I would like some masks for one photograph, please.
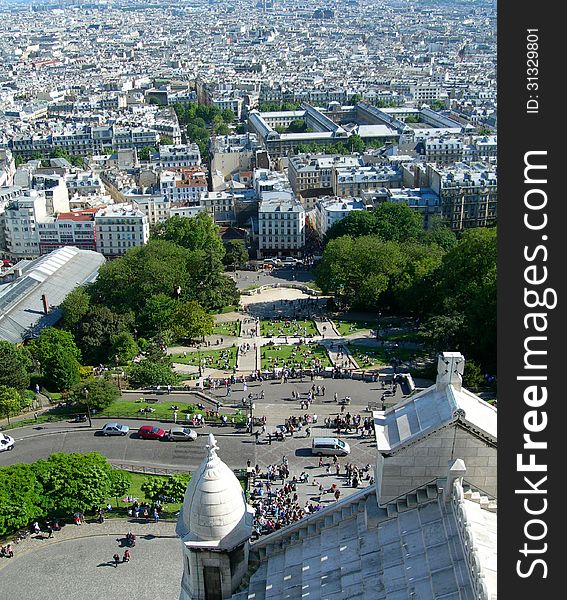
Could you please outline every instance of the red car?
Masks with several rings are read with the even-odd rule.
[[[138,432],[138,436],[143,439],[163,439],[166,435],[166,431],[163,429],[158,427],[154,427],[150,425],[146,425],[139,428]]]

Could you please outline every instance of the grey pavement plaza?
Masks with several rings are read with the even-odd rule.
[[[14,546],[14,558],[0,558],[0,597],[12,600],[31,600],[37,598],[56,600],[75,598],[79,600],[122,600],[126,597],[138,598],[143,600],[173,598],[178,598],[182,571],[182,554],[179,540],[175,534],[175,524],[170,522],[134,524],[122,519],[108,519],[102,524],[67,525],[51,539],[47,539],[47,534],[30,537]],[[121,547],[121,540],[130,529],[137,536],[136,545],[130,549],[131,561],[114,566],[111,558],[117,552],[122,559],[125,547]]]

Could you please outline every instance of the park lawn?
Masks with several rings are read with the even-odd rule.
[[[309,320],[292,320],[278,319],[276,320],[261,320],[261,335],[267,337],[289,336],[290,337],[309,337],[319,334],[313,321]]]
[[[232,370],[236,363],[237,348],[234,346],[216,350],[205,350],[198,352],[188,352],[185,357],[183,354],[175,354],[171,356],[174,363],[186,364],[198,367],[200,359],[204,368],[213,368],[221,370]],[[226,358],[226,362],[221,362],[223,357]]]
[[[144,482],[149,479],[164,479],[168,476],[166,476],[127,472],[131,482],[129,490],[118,499],[118,506],[115,497],[107,498],[106,504],[110,503],[114,508],[123,509],[114,511],[106,512],[105,517],[110,518],[114,517],[123,518],[126,511],[133,502],[121,502],[122,498],[129,496],[132,498],[137,498],[139,503],[146,502],[146,499],[141,487]],[[175,519],[183,503],[168,503],[162,505],[162,511],[160,517],[162,518]],[[147,503],[153,504],[148,498]]]
[[[361,369],[379,366],[389,366],[393,357],[405,361],[412,359],[419,354],[414,350],[403,348],[398,348],[394,350],[388,348],[374,347],[349,343],[348,346],[349,350]]]
[[[96,413],[95,417],[104,417],[116,419],[127,418],[142,418],[146,417],[155,420],[173,420],[173,412],[170,407],[174,404],[179,407],[178,414],[178,421],[184,422],[186,413],[192,414],[198,412],[202,412],[197,409],[196,404],[180,402],[175,398],[164,399],[154,402],[141,402],[133,400],[118,400],[105,409]],[[155,409],[155,412],[148,413],[141,416],[139,409],[149,407]],[[141,393],[139,397],[144,397]]]
[[[261,368],[264,370],[269,370],[286,366],[289,368],[293,367],[298,368],[310,368],[314,366],[313,359],[319,359],[321,367],[328,367],[332,365],[327,352],[323,346],[319,345],[291,345],[263,346],[261,350]]]
[[[376,328],[376,322],[370,321],[352,320],[344,319],[339,320],[333,320],[334,325],[337,330],[341,336],[346,336],[350,334],[355,333],[362,331],[366,331]]]
[[[218,322],[214,324],[213,331],[214,335],[238,337],[240,334],[241,322],[238,320],[234,321],[224,322]]]
[[[425,342],[423,334],[417,330],[412,330],[396,333],[392,333],[385,335],[380,335],[380,339],[383,340],[395,342],[410,342],[421,343]]]

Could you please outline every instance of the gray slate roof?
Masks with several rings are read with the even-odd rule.
[[[105,258],[99,253],[74,247],[63,247],[35,260],[20,262],[15,266],[22,270],[22,275],[13,281],[0,286],[0,339],[16,343],[20,343],[29,338],[37,336],[42,327],[54,325],[60,319],[60,312],[57,308],[72,290],[83,284],[94,280],[101,265],[105,262]],[[44,315],[42,299],[44,293],[51,309],[48,315]]]

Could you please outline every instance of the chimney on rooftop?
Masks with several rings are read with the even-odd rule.
[[[436,382],[437,388],[439,391],[443,390],[446,386],[451,385],[458,391],[460,391],[462,387],[462,380],[464,371],[465,359],[459,352],[443,352],[438,358],[438,370]]]
[[[43,307],[44,314],[47,315],[49,312],[49,305],[46,294],[42,294],[41,299],[42,299]]]

